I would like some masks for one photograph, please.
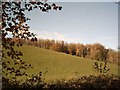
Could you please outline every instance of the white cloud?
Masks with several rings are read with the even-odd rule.
[[[33,33],[37,34],[36,38],[37,36],[37,38],[48,39],[53,40],[51,39],[58,40],[62,40],[68,42],[68,43],[73,42],[78,42],[79,40],[80,39],[71,37],[67,34],[60,33],[58,32],[54,32],[42,31],[38,32],[38,30],[32,30]]]
[[[107,36],[103,37],[93,38],[90,39],[90,36],[88,40],[88,36],[87,38],[79,37],[81,36],[77,37],[72,37],[68,34],[67,33],[53,32],[47,31],[43,30],[45,31],[41,30],[32,30],[30,31],[36,34],[37,34],[37,38],[48,39],[53,40],[51,39],[56,40],[62,40],[68,43],[78,43],[89,44],[96,43],[100,43],[106,47],[107,48],[111,48],[111,47],[116,50],[116,47],[119,47],[117,46],[118,44],[118,37],[116,36]],[[110,43],[114,41],[115,41],[117,42],[114,43]]]

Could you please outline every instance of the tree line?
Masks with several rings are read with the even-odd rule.
[[[114,63],[118,63],[118,59],[119,59],[118,55],[118,51],[116,51],[112,49],[107,49],[101,44],[100,43],[88,44],[85,45],[81,43],[69,43],[62,41],[55,40],[43,39],[38,39],[38,41],[36,37],[36,40],[26,40],[22,39],[20,40],[21,44],[25,44],[38,47],[41,48],[47,49],[55,51],[64,53],[74,55],[80,57],[86,58],[94,60],[105,61]],[[14,38],[13,40],[15,41],[16,39]]]

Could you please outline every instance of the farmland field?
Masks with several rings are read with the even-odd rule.
[[[81,58],[79,57],[66,54],[53,51],[49,50],[36,47],[25,45],[24,46],[19,48],[19,50],[23,52],[23,56],[21,58],[26,62],[30,64],[32,64],[33,68],[27,70],[27,72],[29,75],[34,74],[36,74],[41,71],[42,72],[42,76],[43,80],[48,81],[53,81],[61,79],[67,79],[76,78],[80,76],[89,75],[98,75],[98,73],[94,71],[93,70],[92,64],[93,65],[95,61],[96,60],[85,59],[87,58]],[[115,64],[110,64],[110,62],[107,66],[107,68],[110,68],[109,74],[112,74],[117,75],[118,73],[118,66]]]

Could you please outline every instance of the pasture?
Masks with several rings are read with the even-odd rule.
[[[23,56],[20,58],[24,61],[32,65],[34,67],[32,68],[31,68],[26,71],[29,75],[36,74],[39,72],[42,72],[42,80],[45,81],[50,82],[48,81],[64,80],[64,79],[68,80],[73,78],[77,78],[81,76],[97,75],[100,74],[94,71],[93,70],[92,64],[93,65],[95,61],[96,60],[92,60],[75,56],[70,55],[63,53],[57,52],[50,50],[45,49],[31,46],[25,45],[23,46],[16,49],[18,49],[23,52]],[[116,75],[118,74],[118,66],[116,64],[112,64],[108,63],[107,66],[107,68],[110,68],[109,75],[113,74]]]

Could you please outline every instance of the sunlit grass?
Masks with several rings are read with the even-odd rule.
[[[23,56],[21,58],[26,62],[30,64],[33,64],[31,65],[35,68],[29,69],[28,68],[27,72],[29,75],[38,73],[38,72],[42,71],[42,79],[46,81],[54,81],[60,79],[69,79],[76,78],[80,76],[89,75],[98,75],[98,73],[94,71],[93,70],[92,65],[93,65],[95,61],[94,60],[84,59],[86,58],[81,58],[79,57],[66,54],[53,51],[49,50],[36,47],[25,45],[24,46],[19,48],[19,50],[23,52]],[[117,75],[118,73],[118,66],[115,64],[108,64],[108,66],[106,67],[110,68],[109,74],[113,74]]]

